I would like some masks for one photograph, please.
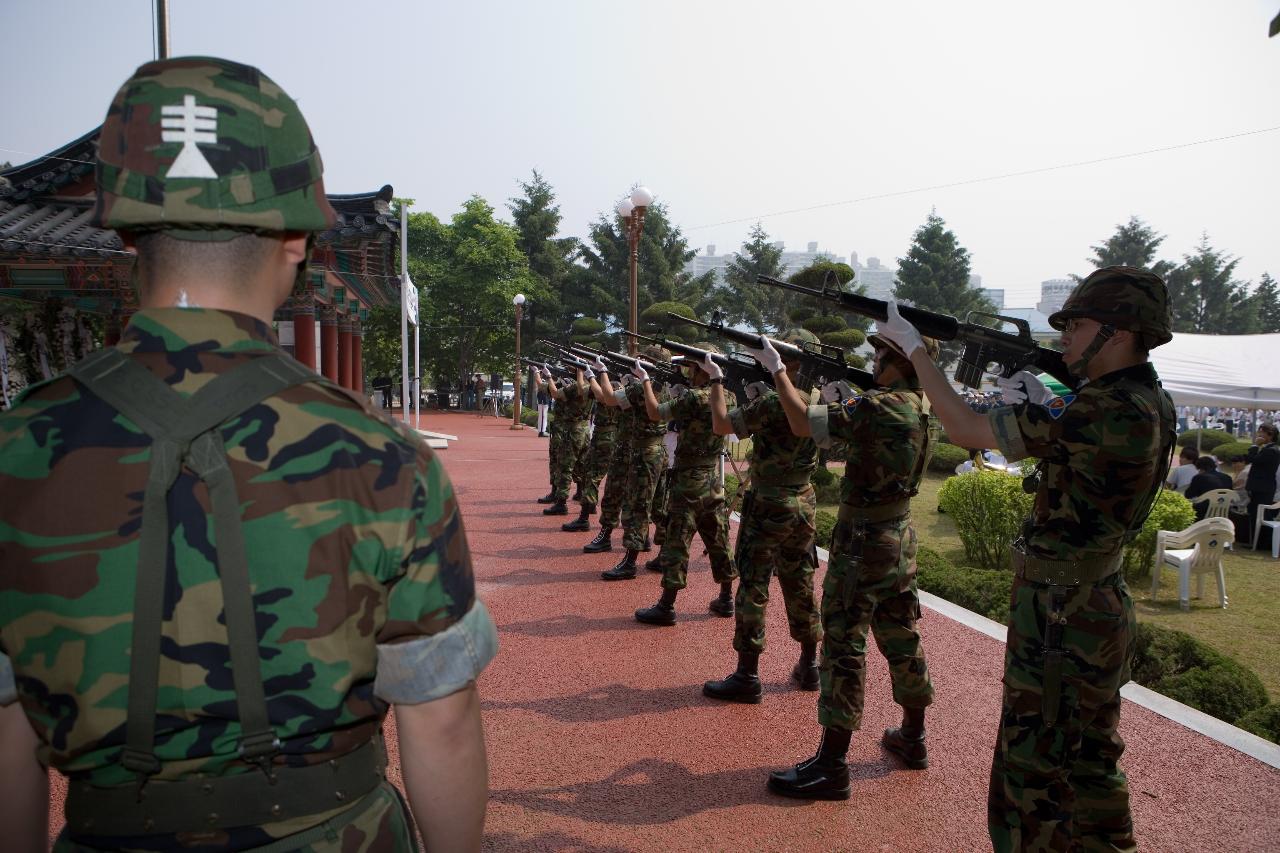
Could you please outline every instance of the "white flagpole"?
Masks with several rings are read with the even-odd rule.
[[[402,355],[402,419],[407,425],[409,418],[409,403],[410,399],[409,386],[408,351],[408,288],[412,286],[409,277],[407,265],[407,203],[401,202],[401,255],[402,259],[401,270],[401,333]]]
[[[415,429],[421,429],[421,422],[420,408],[421,402],[421,372],[420,349],[420,337],[421,307],[419,304],[419,310],[414,327],[414,391]]]

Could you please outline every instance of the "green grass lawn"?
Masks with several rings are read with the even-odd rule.
[[[1171,568],[1165,572],[1155,601],[1150,596],[1150,576],[1130,581],[1130,587],[1139,620],[1183,631],[1254,670],[1263,681],[1273,701],[1280,701],[1280,615],[1274,608],[1280,604],[1280,562],[1271,558],[1269,550],[1255,552],[1238,547],[1226,555],[1224,566],[1229,607],[1224,610],[1217,606],[1216,584],[1206,578],[1204,599],[1192,599],[1190,611],[1181,611],[1177,598],[1177,575]],[[964,564],[964,552],[953,521],[947,515],[937,512],[937,494],[946,476],[929,472],[921,483],[919,495],[913,500],[913,517],[920,542],[956,563]],[[836,513],[836,505],[821,505],[827,511]],[[833,466],[833,472],[842,476],[843,470]]]

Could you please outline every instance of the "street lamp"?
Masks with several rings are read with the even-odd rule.
[[[515,310],[515,366],[513,376],[513,422],[510,429],[515,430],[522,429],[521,413],[520,379],[522,374],[521,365],[521,334],[522,312],[526,297],[518,292],[513,299]]]
[[[638,332],[638,246],[646,210],[654,199],[653,193],[645,186],[637,186],[628,197],[619,202],[615,209],[625,224],[630,252],[629,257],[629,317],[628,330],[634,333]],[[628,337],[628,350],[634,356],[637,348],[637,338]]]

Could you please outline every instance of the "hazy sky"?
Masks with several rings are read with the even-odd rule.
[[[588,224],[639,181],[651,187],[695,246],[735,250],[758,218],[771,236],[801,250],[809,240],[839,255],[877,256],[893,266],[933,206],[967,247],[985,286],[1006,288],[1011,307],[1034,304],[1040,281],[1084,270],[1089,250],[1135,213],[1167,236],[1162,256],[1177,260],[1207,232],[1214,246],[1240,257],[1239,278],[1280,275],[1280,38],[1265,37],[1279,0],[1084,2],[757,2],[750,0],[483,2],[171,1],[172,54],[213,54],[260,66],[300,102],[323,154],[329,192],[361,192],[386,184],[446,219],[474,192],[508,217],[505,204],[535,167],[556,187],[566,234],[585,236]],[[5,83],[0,158],[20,164],[96,127],[119,83],[153,55],[152,0],[0,0],[0,79]],[[959,182],[1135,153],[1267,129],[1253,135],[1090,165],[948,187]]]

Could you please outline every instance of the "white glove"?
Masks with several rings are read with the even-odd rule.
[[[634,377],[641,382],[650,381],[650,376],[645,368],[647,365],[643,362],[637,359],[631,368],[631,372]]]
[[[548,367],[544,367],[542,374],[543,384],[549,384],[552,380],[552,375]]]
[[[588,382],[595,378],[595,373],[591,368],[585,368],[582,370],[584,378]]]
[[[848,399],[854,395],[854,391],[847,381],[843,380],[835,380],[824,385],[821,389],[821,401],[828,404],[842,401]]]
[[[701,369],[712,379],[724,379],[724,374],[722,368],[714,360],[711,354],[705,355],[701,364]]]
[[[781,357],[768,338],[761,335],[762,347],[758,349],[747,347],[746,351],[750,354],[772,375],[776,374],[784,369]]]
[[[913,352],[917,349],[923,348],[923,341],[919,332],[912,324],[901,317],[898,310],[896,300],[890,299],[887,304],[887,321],[883,323],[878,322],[874,333],[896,344],[909,359]]]
[[[607,373],[608,369],[607,366],[601,357],[597,355],[592,362],[591,366],[596,373]]]
[[[532,378],[536,381],[539,377],[540,374],[538,368],[530,364],[528,368]]]
[[[1016,372],[1010,378],[1000,377],[996,380],[997,387],[1001,388],[1004,405],[1016,405],[1027,402],[1039,405],[1043,405],[1053,400],[1056,396],[1038,377],[1026,370]]]

